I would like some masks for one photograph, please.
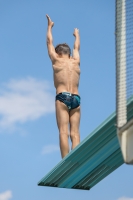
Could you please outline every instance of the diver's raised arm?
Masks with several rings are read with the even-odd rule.
[[[79,31],[76,27],[74,30],[73,36],[74,35],[75,38],[73,52],[73,58],[77,59],[80,63],[80,57],[79,53],[80,47],[80,38]]]
[[[47,34],[47,47],[49,56],[52,62],[56,59],[57,53],[56,55],[55,49],[53,43],[52,28],[54,26],[54,22],[52,22],[52,21],[48,15],[46,15],[48,21]]]

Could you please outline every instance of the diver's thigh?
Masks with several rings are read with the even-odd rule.
[[[69,117],[70,123],[70,130],[77,131],[79,130],[80,120],[81,113],[80,106],[76,108],[71,110],[70,113],[70,119]]]
[[[57,123],[59,130],[64,129],[68,128],[66,129],[68,129],[69,117],[69,112],[67,107],[64,103],[59,101],[58,99],[55,103],[56,107],[56,115]]]

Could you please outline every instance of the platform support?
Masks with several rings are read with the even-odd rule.
[[[133,119],[127,123],[127,101],[126,94],[127,90],[126,85],[126,39],[126,0],[116,0],[116,103],[117,123],[117,133],[122,153],[123,157],[125,163],[129,164],[133,164]]]

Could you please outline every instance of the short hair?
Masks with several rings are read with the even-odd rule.
[[[70,57],[71,53],[71,50],[69,46],[65,43],[61,44],[58,44],[55,48],[56,53],[60,55],[64,54],[68,54]]]

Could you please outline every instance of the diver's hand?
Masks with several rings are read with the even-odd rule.
[[[52,28],[54,26],[54,22],[52,22],[52,21],[48,15],[46,15],[48,22],[48,26]]]
[[[74,31],[73,35],[76,37],[79,35],[79,29],[75,28]]]

